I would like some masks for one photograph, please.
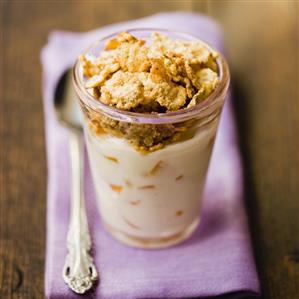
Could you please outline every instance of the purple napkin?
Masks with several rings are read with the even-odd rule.
[[[246,214],[244,210],[242,170],[230,100],[227,99],[222,116],[219,130],[209,170],[201,216],[201,223],[194,235],[187,241],[173,248],[153,251],[129,248],[112,239],[103,229],[95,204],[93,188],[87,159],[85,159],[85,189],[89,223],[93,244],[93,254],[100,276],[100,281],[95,290],[82,297],[87,298],[123,299],[140,298],[178,298],[214,296],[228,294],[259,295],[259,284],[252,254]],[[45,285],[47,298],[81,298],[67,288],[61,275],[66,253],[66,239],[69,217],[70,189],[70,163],[67,131],[57,123],[54,112],[53,99],[56,86],[63,72],[71,66],[80,52],[96,39],[116,31],[134,28],[160,28],[181,31],[196,35],[209,43],[221,51],[223,47],[221,30],[215,22],[204,16],[191,13],[165,13],[119,24],[110,25],[88,33],[76,33],[57,31],[50,34],[49,41],[42,51],[41,57],[43,68],[43,88],[48,166],[48,182],[47,239]]]

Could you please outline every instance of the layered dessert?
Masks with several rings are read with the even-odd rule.
[[[199,221],[199,212],[203,188],[223,101],[223,96],[212,105],[207,106],[197,112],[197,107],[209,99],[211,94],[216,90],[220,80],[219,74],[218,53],[199,40],[174,39],[155,31],[145,40],[124,32],[106,41],[105,47],[96,55],[88,53],[80,57],[80,68],[86,92],[102,105],[98,109],[90,108],[81,98],[81,102],[85,117],[85,134],[91,169],[99,207],[103,223],[113,236],[131,246],[150,248],[159,248],[173,245],[186,238],[193,232]]]

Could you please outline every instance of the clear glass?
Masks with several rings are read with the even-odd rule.
[[[194,107],[173,112],[154,114],[139,113],[120,110],[106,105],[100,102],[84,88],[84,78],[80,61],[76,62],[73,72],[74,86],[84,114],[84,132],[94,184],[97,195],[97,201],[103,223],[105,227],[113,237],[130,246],[146,248],[164,248],[178,243],[189,237],[196,228],[199,222],[201,199],[209,162],[217,130],[220,115],[229,83],[229,72],[227,64],[220,54],[217,60],[220,81],[214,92],[206,99]],[[134,35],[148,41],[152,31],[158,31],[174,39],[199,40],[195,37],[182,33],[163,30],[140,29],[128,31]],[[107,40],[116,34],[100,40],[93,44],[84,54],[97,57]],[[201,41],[206,46],[211,47]]]

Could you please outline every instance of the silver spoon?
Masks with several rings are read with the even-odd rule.
[[[71,203],[70,220],[67,238],[67,242],[68,254],[66,258],[63,270],[63,279],[73,291],[79,294],[85,293],[91,288],[98,277],[97,271],[90,253],[91,247],[91,240],[87,220],[84,195],[83,182],[83,156],[82,125],[81,112],[71,83],[70,76],[70,72],[66,72],[60,80],[55,93],[54,100],[55,109],[58,120],[62,124],[68,129],[70,142],[71,174]]]

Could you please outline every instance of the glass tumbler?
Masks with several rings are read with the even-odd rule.
[[[130,246],[145,248],[164,248],[178,243],[188,238],[197,227],[199,222],[202,195],[207,171],[222,108],[229,83],[229,70],[224,58],[219,54],[217,61],[218,66],[219,82],[216,88],[210,96],[194,107],[172,112],[153,114],[139,113],[120,110],[106,105],[97,100],[84,86],[87,79],[83,76],[82,64],[78,59],[73,70],[73,82],[84,116],[84,133],[94,185],[97,196],[97,201],[102,221],[107,231],[116,239]],[[119,33],[115,33],[94,43],[84,54],[90,57],[97,57],[104,48],[105,42]],[[156,30],[174,39],[199,40],[195,37],[187,34],[163,30]],[[139,29],[128,31],[133,35],[148,41],[152,30]],[[203,42],[199,41],[210,49],[212,48]]]

